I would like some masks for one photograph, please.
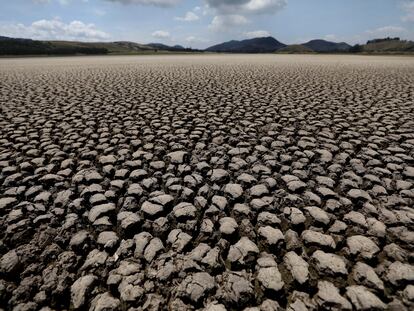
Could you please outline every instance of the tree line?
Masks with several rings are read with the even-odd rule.
[[[89,55],[96,54],[107,54],[108,50],[105,48],[92,47],[72,46],[55,46],[48,42],[44,42],[40,41],[25,39],[19,39],[8,38],[0,40],[0,55],[62,55],[85,54]]]

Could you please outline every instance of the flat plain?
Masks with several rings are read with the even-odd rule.
[[[414,58],[402,57],[323,55],[171,55],[0,59],[0,309],[11,310],[216,310],[411,310],[414,305]]]

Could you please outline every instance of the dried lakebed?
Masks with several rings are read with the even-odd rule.
[[[0,59],[0,309],[11,310],[230,310],[413,310],[414,301],[414,59],[407,57],[240,55],[181,56],[38,58]]]

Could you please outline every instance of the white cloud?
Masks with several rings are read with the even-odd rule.
[[[323,37],[325,40],[337,42],[346,42],[351,45],[356,44],[365,44],[369,40],[388,37],[401,37],[401,39],[412,39],[414,34],[403,27],[391,25],[385,26],[374,29],[369,30],[350,36],[340,36],[342,35],[329,34]],[[302,43],[316,38],[302,38],[294,43]]]
[[[194,36],[188,36],[185,40],[186,42],[193,43],[198,42],[197,38]]]
[[[402,9],[404,10],[405,14],[401,19],[405,22],[414,22],[414,1],[407,1],[402,4]]]
[[[332,41],[334,42],[338,40],[337,36],[334,34],[328,34],[326,35],[325,35],[323,39],[328,41]]]
[[[267,31],[263,30],[257,30],[255,31],[251,31],[243,33],[243,36],[247,38],[253,38],[264,37],[268,37],[272,35]]]
[[[98,8],[97,8],[93,10],[93,13],[98,16],[104,16],[106,15],[106,11]]]
[[[206,4],[205,4],[201,7],[202,6],[198,6],[194,7],[193,11],[196,12],[201,12],[201,15],[205,16],[205,15],[209,14],[209,9],[210,9],[208,5]]]
[[[398,26],[383,26],[385,27],[380,27],[372,30],[368,30],[367,29],[366,34],[371,35],[379,36],[383,37],[396,35],[404,33],[406,30],[405,28]]]
[[[225,31],[233,27],[245,25],[249,23],[249,20],[245,17],[241,15],[238,15],[232,14],[230,15],[221,15],[215,16],[209,26],[208,26],[210,30],[217,31]]]
[[[182,0],[106,0],[106,1],[122,3],[123,4],[133,4],[149,6],[167,7],[171,7],[176,5]]]
[[[219,13],[224,14],[230,14],[236,12],[240,14],[271,14],[276,12],[282,9],[286,6],[286,0],[224,0],[205,0],[210,8],[216,9]]]
[[[28,38],[42,40],[54,39],[57,40],[71,40],[94,41],[106,40],[110,38],[109,34],[96,28],[95,24],[86,24],[80,21],[73,21],[67,24],[58,19],[48,20],[43,19],[34,22],[30,25],[27,26],[21,23],[15,24],[0,24],[0,33],[12,37]]]
[[[201,43],[208,42],[208,40],[205,40],[205,39],[193,36],[189,36],[185,38],[185,41],[189,43]]]
[[[48,4],[52,2],[52,0],[33,0],[31,1],[37,4]],[[54,0],[57,2],[62,5],[67,5],[72,1],[70,0]],[[87,2],[89,0],[83,0],[83,2]]]
[[[175,17],[175,20],[187,22],[190,22],[199,20],[199,16],[196,14],[190,11],[189,11],[182,17]]]
[[[162,39],[166,39],[170,37],[170,33],[168,31],[158,30],[159,31],[154,31],[151,35],[155,38]]]

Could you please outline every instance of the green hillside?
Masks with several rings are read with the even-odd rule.
[[[369,41],[364,45],[362,47],[362,51],[366,53],[414,53],[414,42],[412,41],[401,40],[398,38],[393,39],[389,39],[385,38],[386,39],[378,39]]]
[[[198,52],[200,51],[176,46],[172,47],[165,45],[151,46],[127,41],[107,42],[88,42],[66,41],[43,41],[35,40],[4,37],[0,36],[0,55],[74,55],[81,54],[79,55],[130,54],[160,53],[181,52]]]
[[[358,45],[351,46],[345,43],[337,43],[324,40],[312,40],[303,44],[286,45],[271,37],[257,38],[239,41],[234,40],[226,42],[210,47],[205,50],[197,50],[180,46],[170,46],[158,43],[142,44],[127,41],[105,42],[50,41],[45,41],[15,38],[0,36],[0,56],[27,55],[90,55],[121,54],[141,54],[164,53],[220,52],[235,53],[280,53],[284,54],[321,53],[338,53],[375,54],[414,54],[414,41],[399,40],[401,38],[383,38],[370,40],[364,45]]]
[[[56,47],[61,48],[69,47],[86,48],[103,49],[107,50],[107,54],[124,54],[142,52],[153,52],[154,50],[153,48],[143,45],[137,43],[120,41],[118,42],[85,42],[63,41],[47,41],[51,44]]]
[[[86,44],[77,42],[42,41],[26,39],[19,39],[4,37],[0,37],[0,55],[61,55],[84,54],[108,54],[108,49],[102,46],[98,46],[93,44]]]

